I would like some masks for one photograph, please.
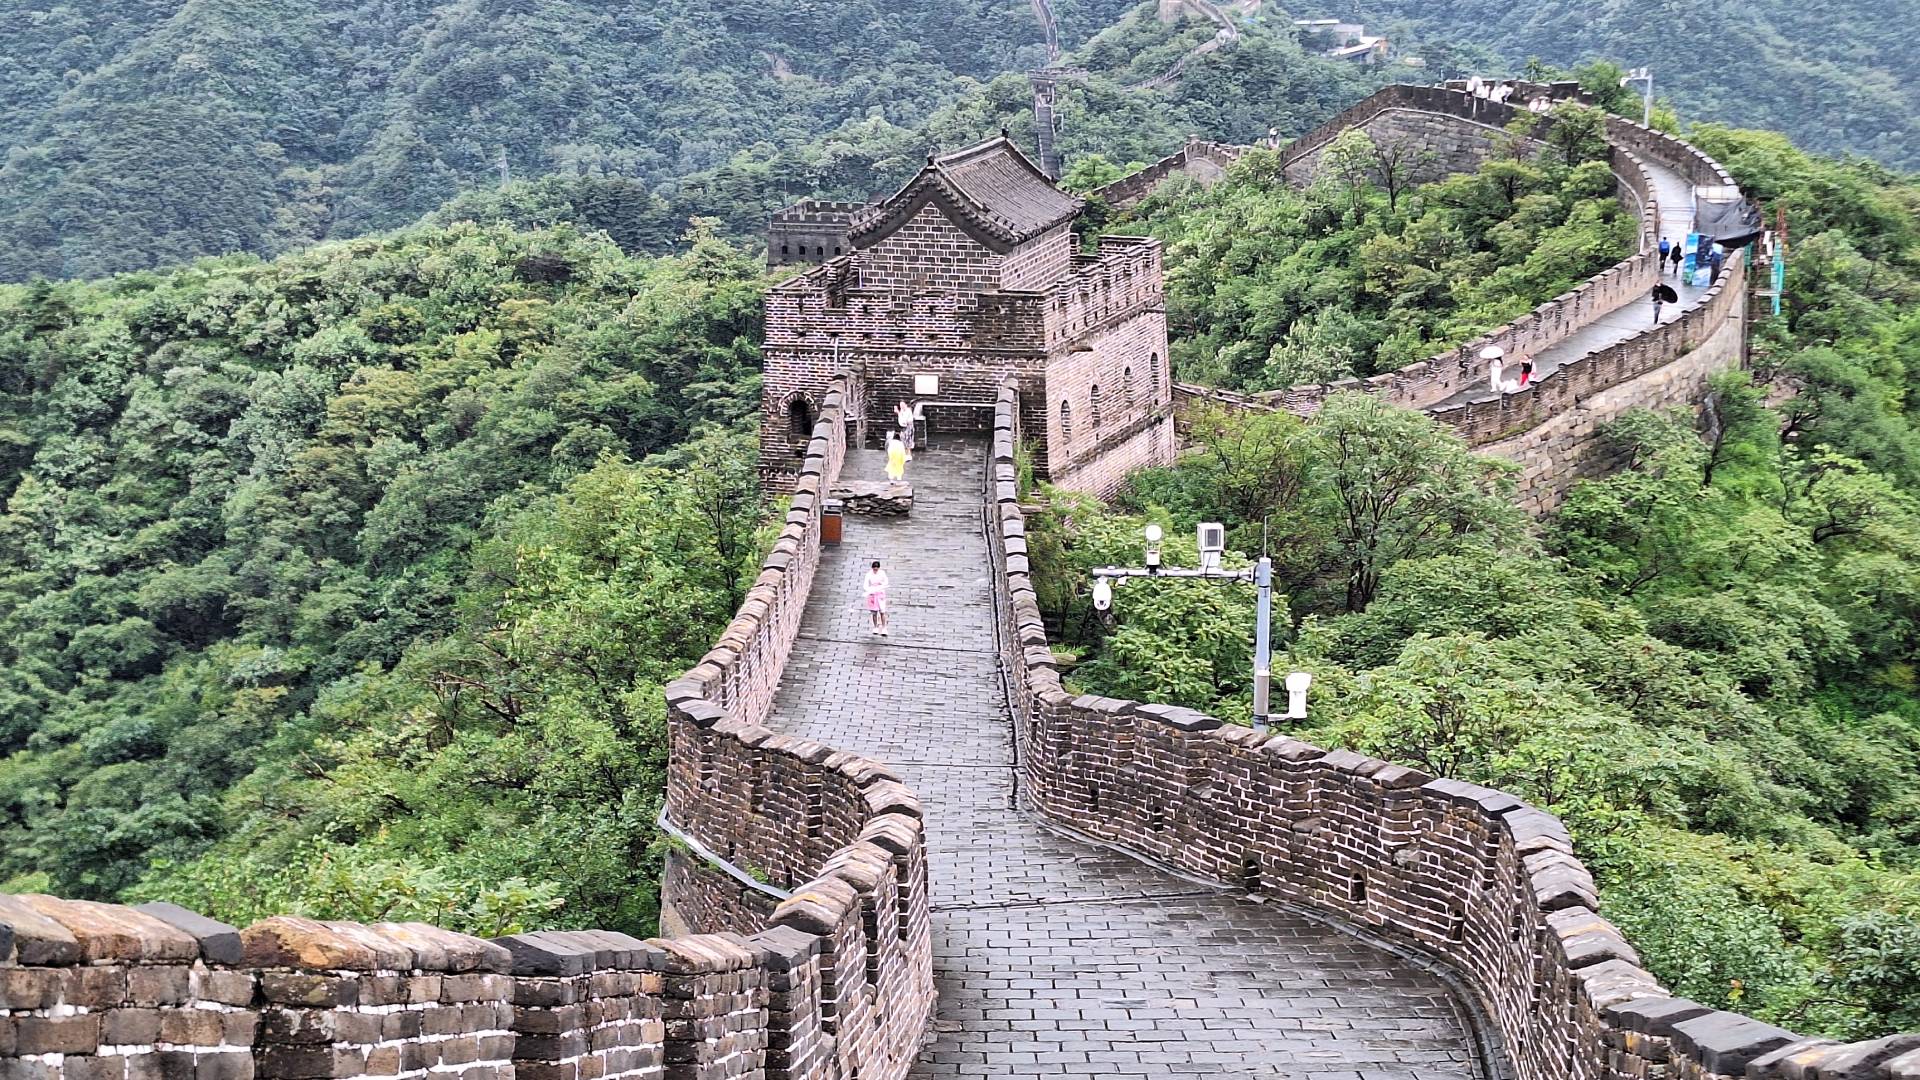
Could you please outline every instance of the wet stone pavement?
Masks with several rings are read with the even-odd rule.
[[[910,519],[848,518],[843,545],[825,551],[798,639],[778,693],[768,726],[888,762],[925,803],[933,906],[933,948],[940,995],[932,1037],[915,1077],[1201,1076],[1326,1080],[1466,1080],[1476,1076],[1469,1034],[1447,989],[1437,978],[1355,938],[1283,910],[1171,877],[1109,850],[1055,834],[1015,807],[1010,732],[995,664],[987,551],[981,527],[982,444],[935,442],[908,467],[916,501]],[[893,630],[885,638],[870,635],[862,605],[864,569],[878,557],[889,572]],[[845,476],[878,479],[884,463],[878,451],[850,451]]]

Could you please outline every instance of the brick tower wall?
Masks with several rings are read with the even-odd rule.
[[[768,232],[768,265],[772,267],[823,263],[846,253],[851,247],[848,237],[852,216],[864,207],[856,203],[807,200],[777,212],[770,221]]]
[[[985,291],[1001,287],[1002,256],[969,236],[934,205],[923,206],[908,222],[879,242],[852,255],[860,288],[930,290]]]
[[[1048,295],[1044,410],[1040,416],[1024,415],[1028,431],[1045,434],[1035,447],[1036,470],[1055,484],[1105,497],[1114,493],[1130,471],[1173,461],[1172,399],[1159,243],[1149,238],[1103,237],[1097,255],[1076,259],[1075,272]]]
[[[1140,308],[1114,326],[1090,333],[1078,346],[1050,357],[1046,367],[1046,399],[1051,405],[1044,425],[1028,429],[1046,432],[1050,449],[1044,472],[1053,484],[1106,497],[1114,494],[1133,470],[1171,463],[1173,451],[1171,385],[1167,371],[1165,314],[1160,308]],[[1063,416],[1071,416],[1070,430],[1063,423]]]
[[[870,444],[883,439],[900,401],[914,397],[914,374],[938,375],[940,389],[928,411],[930,425],[986,428],[999,378],[1012,376],[1037,395],[1043,385],[1045,361],[1045,297],[1036,294],[956,291],[922,293],[855,288],[852,259],[837,260],[771,290],[767,293],[761,426],[761,473],[769,489],[789,490],[810,440],[793,432],[791,403],[799,399],[815,410],[838,365],[863,372],[850,415],[864,419]]]
[[[1063,223],[1003,255],[999,286],[1004,291],[1043,291],[1070,273],[1076,243],[1069,223]]]

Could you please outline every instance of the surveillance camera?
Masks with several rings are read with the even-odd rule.
[[[1209,522],[1199,524],[1197,528],[1197,542],[1199,550],[1203,554],[1224,552],[1226,544],[1226,531],[1224,525],[1220,523]]]

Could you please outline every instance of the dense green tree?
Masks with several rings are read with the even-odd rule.
[[[262,262],[234,259],[83,284],[0,287],[0,431],[6,431],[0,521],[0,881],[82,897],[174,896],[241,919],[280,907],[345,916],[406,913],[485,931],[528,921],[651,928],[652,824],[660,782],[659,683],[691,661],[736,605],[758,548],[751,440],[738,432],[757,400],[760,264],[698,225],[678,240],[686,255],[649,262],[566,225],[534,231],[458,222]]]

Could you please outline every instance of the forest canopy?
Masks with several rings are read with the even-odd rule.
[[[90,284],[0,286],[0,890],[89,898],[167,896],[238,922],[283,909],[344,918],[417,917],[487,933],[525,922],[651,930],[657,861],[651,849],[664,757],[660,685],[692,662],[732,612],[757,561],[758,491],[743,420],[758,403],[759,262],[696,230],[685,256],[647,261],[566,227],[537,231],[458,225],[334,245],[267,263],[236,258]]]

